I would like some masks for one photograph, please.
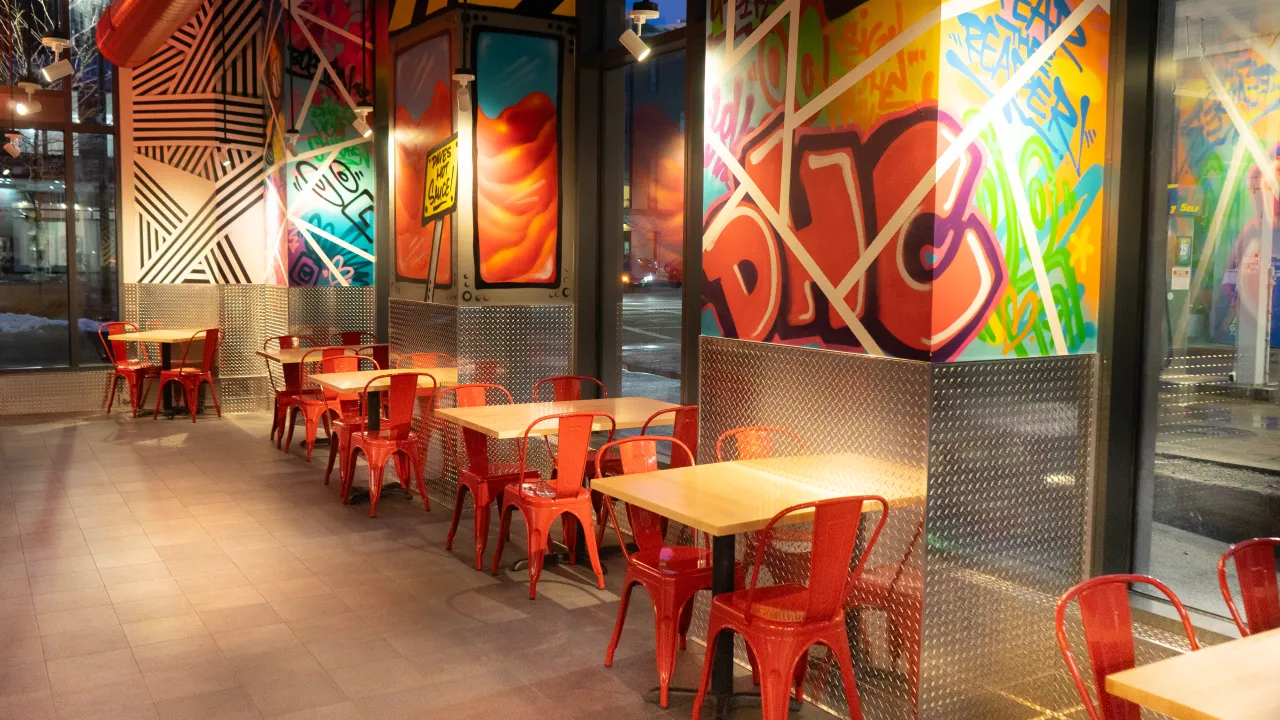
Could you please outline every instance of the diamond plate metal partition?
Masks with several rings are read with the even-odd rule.
[[[290,287],[288,291],[288,333],[311,336],[322,343],[332,340],[341,332],[348,331],[374,332],[375,322],[375,289],[371,287]]]
[[[0,375],[0,416],[92,412],[101,411],[104,407],[111,371],[94,369],[73,371],[6,373]],[[121,381],[116,400],[117,413],[122,405],[127,411],[128,405],[128,396]],[[120,396],[123,392],[123,402]]]
[[[389,303],[389,340],[393,354],[404,354],[424,352],[443,353],[458,357],[458,311],[456,306],[392,298]],[[457,477],[454,446],[445,441],[443,426],[432,418],[429,407],[419,407],[415,422],[424,442],[423,455],[427,464],[425,472],[428,493],[434,503],[451,507],[455,497]],[[421,432],[425,423],[429,425],[428,432]]]

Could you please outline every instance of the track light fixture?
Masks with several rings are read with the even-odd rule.
[[[68,58],[60,58],[60,53],[71,47],[70,41],[64,38],[46,37],[40,41],[54,52],[54,62],[41,70],[41,76],[46,83],[54,82],[72,74],[74,68]]]
[[[286,130],[284,135],[286,146],[290,152],[296,152],[297,143],[300,137],[300,133],[295,127],[291,127],[287,130]]]
[[[651,54],[651,50],[641,38],[641,32],[646,21],[654,20],[659,17],[658,3],[645,0],[639,0],[633,3],[629,16],[634,26],[625,30],[619,39],[623,46],[639,61],[644,61]]]
[[[368,121],[368,117],[373,110],[372,106],[363,105],[355,107],[356,118],[353,122],[353,127],[359,132],[362,137],[370,137],[373,133],[373,129]]]
[[[28,82],[19,82],[18,87],[27,92],[27,99],[24,101],[19,101],[15,103],[15,110],[17,114],[23,116],[36,114],[40,112],[42,108],[42,104],[38,100],[34,99],[34,92],[42,88],[39,84]]]
[[[475,81],[476,77],[474,73],[470,68],[464,67],[457,67],[451,78],[459,85],[458,96],[458,108],[460,112],[471,112],[472,108],[470,84]]]
[[[224,168],[230,168],[232,164],[232,159],[229,148],[224,140],[219,142],[216,152],[220,163]]]
[[[12,158],[18,158],[21,152],[17,144],[21,137],[20,133],[12,132],[10,133],[5,133],[5,137],[9,140],[3,146],[3,150]]]

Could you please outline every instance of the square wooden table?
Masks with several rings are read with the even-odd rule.
[[[1179,720],[1273,720],[1280,717],[1280,682],[1276,679],[1280,664],[1280,630],[1272,630],[1109,675],[1106,680],[1107,692]]]
[[[358,393],[363,392],[367,386],[374,391],[367,399],[368,414],[367,418],[368,428],[375,431],[380,429],[380,409],[379,392],[387,390],[390,385],[390,379],[385,377],[369,385],[370,381],[381,376],[401,374],[422,373],[430,374],[435,380],[437,387],[447,387],[457,384],[457,367],[450,368],[414,368],[379,370],[369,370],[335,373],[322,373],[310,375],[309,379],[324,388],[341,394]],[[419,387],[431,387],[430,381],[420,377]]]
[[[736,534],[763,529],[776,514],[790,506],[840,496],[870,494],[883,496],[891,505],[922,500],[926,488],[923,470],[853,454],[830,454],[715,463],[594,479],[591,488],[608,496],[631,503],[712,535],[714,595],[735,590]],[[723,636],[714,650],[716,654],[710,691],[717,718],[728,717],[744,698],[733,693],[733,658],[732,637]],[[825,481],[840,487],[839,491],[817,484]],[[793,521],[803,521],[807,514],[797,513]],[[865,487],[853,487],[852,477]]]
[[[166,370],[172,369],[172,346],[179,344],[184,344],[190,342],[193,335],[204,331],[209,328],[180,328],[176,329],[162,329],[120,333],[108,335],[108,341],[115,341],[159,344],[161,356],[161,369]],[[166,415],[171,419],[175,416],[171,393],[161,388],[163,407]],[[203,388],[201,394],[201,406],[203,399]]]
[[[478,432],[493,438],[508,439],[521,437],[532,422],[541,417],[556,414],[576,412],[594,412],[607,413],[614,417],[617,429],[640,428],[648,418],[658,411],[678,407],[674,404],[648,398],[624,397],[553,402],[482,406],[466,408],[442,408],[435,411],[438,418],[461,427]],[[534,429],[530,435],[549,435],[557,432],[556,424],[547,422]],[[602,418],[595,422],[593,429],[597,431],[608,431],[609,423]],[[654,426],[670,426],[673,421],[672,416],[665,416],[655,421]]]
[[[310,352],[338,349],[354,351],[364,348],[375,347],[373,348],[388,347],[388,344],[373,344],[369,345],[342,345],[307,347],[267,350],[258,350],[255,354],[268,360],[274,361],[283,365],[298,364]],[[317,361],[321,355],[316,355]]]

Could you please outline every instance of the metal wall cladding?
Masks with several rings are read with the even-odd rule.
[[[334,340],[340,332],[353,331],[363,331],[373,333],[375,329],[375,287],[290,287],[288,291],[288,325],[290,333],[312,337],[322,344]]]
[[[1090,489],[1093,481],[1097,355],[933,365],[932,376],[926,566],[919,708],[920,718],[1022,718],[1027,703],[1060,711],[1076,706],[1054,638],[1054,604],[1058,596],[1085,576],[1085,540]]]
[[[829,467],[798,475],[796,479],[849,495],[877,494],[915,497],[919,500],[892,503],[884,531],[868,559],[868,566],[908,580],[923,576],[922,536],[928,449],[930,366],[924,363],[781,345],[702,337],[700,343],[700,462],[714,461],[716,440],[725,430],[748,425],[784,426],[798,432],[812,454],[853,453],[890,464],[891,470],[871,478],[852,462],[847,472],[832,472]],[[858,588],[849,599],[848,625],[853,646],[863,637],[865,650],[855,650],[863,715],[870,720],[910,717],[914,711],[908,673],[914,648],[896,646],[890,627],[907,627],[920,622],[919,603],[904,593],[889,593],[881,607],[871,605],[872,595]],[[810,679],[806,681],[806,697],[845,718],[849,716],[843,686],[833,658],[817,648],[810,655]],[[765,554],[762,584],[807,580],[807,543],[790,542]],[[694,637],[705,637],[709,598],[701,596],[695,609]],[[754,533],[738,537],[739,555],[753,562]],[[878,518],[869,511],[864,531]],[[739,641],[738,661],[745,662],[744,649]],[[913,644],[909,634],[899,637],[904,645]]]
[[[573,366],[573,309],[571,305],[511,305],[507,306],[463,306],[458,308],[458,355],[460,360],[459,375],[460,382],[494,382],[508,388],[517,402],[531,402],[533,384],[542,378],[570,373]]]
[[[113,375],[109,370],[84,369],[75,371],[0,373],[0,416],[92,412],[102,412],[107,396],[108,383]],[[128,411],[129,398],[125,383],[120,381],[114,406],[115,412]],[[148,396],[154,400],[153,393]]]
[[[458,312],[456,306],[392,298],[389,303],[389,340],[392,352],[400,355],[414,353],[445,353],[456,358],[458,353]],[[447,437],[445,425],[434,420],[428,402],[424,398],[415,414],[415,428],[423,439],[427,490],[433,502],[451,507],[455,500],[458,449],[457,430],[450,429]],[[446,396],[442,406],[451,408],[455,404]]]

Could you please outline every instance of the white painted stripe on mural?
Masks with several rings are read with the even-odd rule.
[[[789,0],[775,9],[748,37],[741,46],[734,46],[727,54],[724,68],[727,72],[750,51],[764,39],[773,28],[778,23],[797,6],[798,0]],[[736,15],[731,22],[726,18],[726,32],[727,36],[730,29],[736,31]],[[788,72],[792,71],[788,67]]]
[[[1212,266],[1211,259],[1221,236],[1226,217],[1231,205],[1235,202],[1235,191],[1243,172],[1245,162],[1246,148],[1242,137],[1238,137],[1234,146],[1222,189],[1216,205],[1197,268],[1202,268],[1201,272],[1194,272],[1189,297],[1197,297],[1206,278],[1211,272]],[[1185,343],[1191,308],[1194,303],[1187,302],[1182,309],[1175,333],[1175,343],[1181,342]]]
[[[311,21],[335,33],[345,37],[354,42],[363,44],[366,49],[373,49],[373,44],[365,41],[360,37],[334,25],[304,10],[299,9],[295,9],[293,14],[302,16]]]
[[[747,192],[747,188],[745,184],[740,183],[725,204],[716,215],[703,234],[703,251],[709,250],[714,247],[714,240],[708,241],[708,238],[718,237],[730,220],[727,214],[733,210],[741,201]]]
[[[1269,168],[1275,163],[1274,158],[1269,159],[1258,138],[1244,117],[1235,101],[1225,87],[1220,78],[1207,61],[1202,59],[1199,64],[1219,102],[1224,108],[1259,169]],[[1274,195],[1277,191],[1277,181],[1274,172],[1263,171],[1260,176]]]
[[[924,176],[887,222],[869,247],[869,252],[861,256],[836,290],[842,298],[866,272],[871,263],[896,235],[907,219],[924,200],[936,183],[938,177],[946,174],[968,148],[1031,78],[1052,56],[1081,24],[1087,16],[1100,6],[1099,0],[1084,0],[1076,8],[1010,78],[1008,82],[990,99],[958,137],[939,157],[938,161]]]
[[[372,142],[372,138],[358,137],[323,147],[310,150],[294,155],[289,155],[285,158],[279,159],[266,171],[268,174],[273,173],[288,163],[307,159],[345,148]]]
[[[809,254],[807,250],[772,206],[764,194],[729,151],[720,138],[713,134],[707,137],[707,143],[726,165],[740,183],[746,186],[756,204],[765,214],[771,224],[827,297],[830,303],[858,339],[867,353],[882,356],[883,352],[844,299],[848,292],[840,294]]]
[[[943,21],[997,2],[1000,0],[952,0],[942,4],[893,38],[862,62],[834,82],[825,90],[793,114],[788,122],[793,128],[802,125],[876,69]]]
[[[354,112],[356,105],[345,86],[343,77],[335,70],[319,45],[304,23],[298,23],[299,29],[307,39],[316,54],[321,65],[330,75],[335,89],[339,92],[348,105]]]
[[[300,129],[304,126],[307,114],[309,109],[312,105],[315,93],[318,88],[323,71],[318,68],[315,74],[314,74],[297,116],[294,120],[294,127]]]
[[[308,244],[320,258],[332,274],[334,279],[340,286],[345,287],[349,286],[349,282],[343,277],[327,254],[321,249],[318,243],[306,228],[302,226],[297,227],[306,239]]]
[[[784,119],[781,136],[782,146],[782,161],[779,203],[779,215],[787,223],[791,223],[790,203],[792,172],[793,140],[795,125],[786,119],[793,116],[795,104],[797,71],[799,52],[799,0],[793,0],[789,3],[788,10],[793,16],[789,25],[787,75],[784,98]]]
[[[726,30],[726,48],[727,56],[733,56],[735,50],[736,28],[737,19],[736,10],[736,0],[728,0],[727,13],[725,20]]]
[[[288,218],[297,225],[305,226],[313,233],[328,240],[337,245],[370,262],[374,262],[376,258],[372,254],[310,223],[299,216],[290,214]]]

